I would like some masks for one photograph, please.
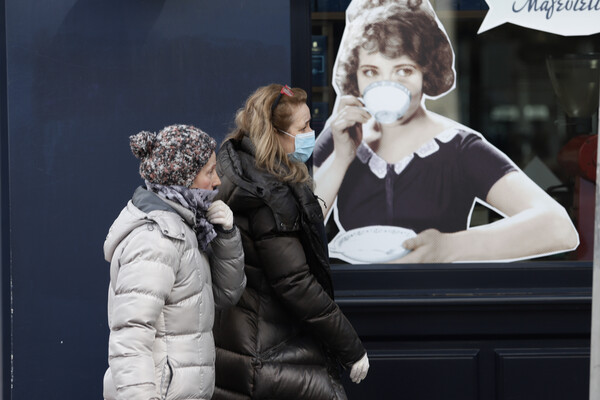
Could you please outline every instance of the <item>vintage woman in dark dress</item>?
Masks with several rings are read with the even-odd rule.
[[[403,242],[403,247],[412,251],[402,258],[388,261],[405,263],[487,260],[513,260],[572,250],[578,245],[578,235],[566,211],[523,173],[515,164],[477,132],[456,122],[426,110],[423,99],[440,97],[453,88],[455,77],[451,44],[428,3],[420,1],[355,1],[348,10],[349,19],[335,66],[335,84],[339,97],[332,116],[317,140],[314,161],[315,193],[325,200],[324,215],[330,213],[342,232],[373,225],[400,227],[414,231],[418,235]],[[403,116],[379,122],[365,103],[369,90],[374,87],[390,102],[406,96]],[[469,228],[469,220],[476,198],[505,217],[495,223]]]

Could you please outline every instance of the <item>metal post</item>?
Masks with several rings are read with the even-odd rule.
[[[596,169],[596,185],[595,208],[594,239],[593,268],[592,314],[591,341],[590,383],[590,391],[589,400],[600,400],[600,169],[597,162]],[[596,122],[596,133],[598,133],[598,128],[600,120],[600,108]]]

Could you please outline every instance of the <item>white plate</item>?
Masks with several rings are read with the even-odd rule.
[[[417,235],[413,230],[392,226],[375,225],[355,229],[348,231],[338,233],[334,239],[329,243],[329,247],[330,257],[340,259],[353,264],[377,263],[388,262],[400,258],[410,252],[401,246],[404,241]]]

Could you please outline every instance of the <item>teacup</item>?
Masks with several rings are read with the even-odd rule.
[[[377,81],[367,86],[364,91],[361,100],[365,105],[365,109],[380,123],[385,124],[389,124],[394,122],[401,118],[407,111],[410,103],[411,97],[409,89],[399,83],[391,81]]]

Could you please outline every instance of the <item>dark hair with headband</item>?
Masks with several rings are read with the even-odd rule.
[[[359,52],[361,48],[371,54],[378,52],[391,59],[405,55],[417,62],[423,72],[423,92],[432,98],[443,94],[452,88],[455,78],[453,67],[453,51],[448,38],[438,24],[434,11],[420,1],[394,3],[390,2],[380,6],[363,10],[362,15],[358,14],[346,28],[349,33],[344,39],[338,54],[338,63],[335,73],[335,80],[342,93],[360,96],[357,81],[357,73],[359,62]]]

